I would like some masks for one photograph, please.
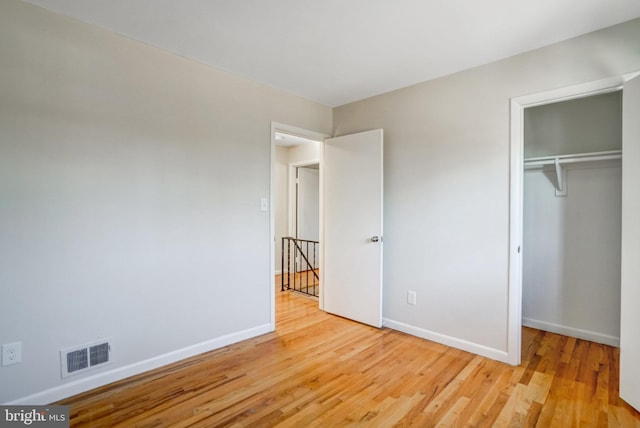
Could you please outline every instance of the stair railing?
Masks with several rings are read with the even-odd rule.
[[[318,297],[319,281],[318,268],[319,242],[310,240],[298,239],[290,237],[282,237],[281,264],[281,291],[292,290],[312,296]]]

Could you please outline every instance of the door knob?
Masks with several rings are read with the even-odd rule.
[[[370,239],[371,242],[376,243],[374,242],[378,242],[380,241],[380,237],[376,236],[372,236]]]

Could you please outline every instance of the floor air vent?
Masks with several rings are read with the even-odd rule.
[[[61,357],[61,374],[63,378],[73,375],[85,372],[91,369],[106,365],[111,362],[111,351],[110,338],[100,341],[65,349],[60,351]]]

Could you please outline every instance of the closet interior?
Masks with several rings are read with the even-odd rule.
[[[522,303],[523,325],[619,347],[620,326],[621,177],[622,137],[622,91],[614,92],[527,108],[524,115],[523,299]]]

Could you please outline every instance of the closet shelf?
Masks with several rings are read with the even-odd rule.
[[[566,196],[566,174],[565,169],[561,166],[564,164],[621,159],[622,155],[622,150],[615,150],[611,151],[606,151],[574,154],[525,158],[524,161],[524,169],[530,169],[543,167],[546,165],[555,165],[555,169],[557,178],[556,187],[556,196]]]

